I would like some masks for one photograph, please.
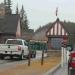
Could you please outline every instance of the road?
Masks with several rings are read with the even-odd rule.
[[[26,60],[17,60],[15,59],[11,60],[8,59],[4,60],[0,60],[0,69],[7,68],[9,68],[18,64],[24,64],[28,62],[28,60],[24,59]]]
[[[64,67],[57,70],[53,75],[68,75],[68,73],[67,66],[64,66]]]
[[[5,68],[9,67],[7,68],[9,68],[18,64],[23,64],[28,63],[28,60],[27,59],[23,60],[14,59],[10,60],[11,59],[7,58],[3,60],[0,60],[0,69]],[[42,52],[41,51],[37,51],[36,58],[32,58],[31,61],[41,59]],[[47,54],[43,55],[46,57]]]
[[[51,75],[68,75],[68,71],[67,66],[63,66],[65,67],[59,69],[53,74]],[[75,70],[72,70],[70,73],[70,75],[75,75]]]

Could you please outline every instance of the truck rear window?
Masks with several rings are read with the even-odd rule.
[[[7,44],[13,44],[22,45],[22,41],[20,40],[9,40],[8,39]]]

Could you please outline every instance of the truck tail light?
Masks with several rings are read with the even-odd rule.
[[[21,51],[21,47],[19,46],[18,45],[18,50]]]

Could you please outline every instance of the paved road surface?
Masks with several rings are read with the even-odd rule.
[[[54,73],[53,75],[68,75],[67,66],[63,66],[65,67],[61,68]]]
[[[65,67],[61,68],[54,73],[53,75],[68,75],[68,71],[67,66],[63,66]],[[75,70],[71,70],[73,71],[70,71],[70,75],[75,75]]]
[[[0,60],[0,69],[3,68],[11,67],[16,65],[17,64],[21,64],[28,63],[28,60],[27,59],[23,60],[19,60],[15,59],[12,60],[8,59],[3,59],[5,60]],[[41,59],[42,55],[41,57],[42,54],[42,51],[37,51],[37,53],[36,58],[30,59],[32,60],[36,60]],[[48,54],[44,54],[45,58],[47,55]]]

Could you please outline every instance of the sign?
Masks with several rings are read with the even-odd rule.
[[[71,45],[67,45],[66,49],[69,51],[72,51],[73,50],[73,46]]]
[[[68,40],[68,36],[65,35],[63,36],[62,47],[66,47]]]
[[[68,38],[68,36],[64,35],[63,38],[65,40],[69,39]]]
[[[67,43],[66,42],[62,42],[62,47],[66,47]]]

